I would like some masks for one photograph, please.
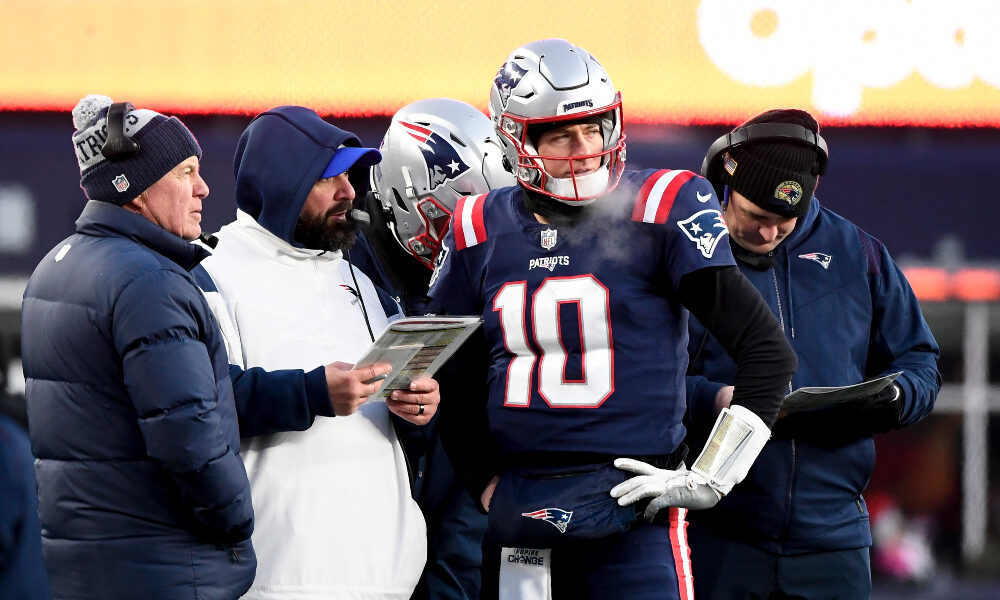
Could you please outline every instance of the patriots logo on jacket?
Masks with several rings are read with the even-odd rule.
[[[832,256],[824,253],[813,252],[811,253],[803,254],[797,256],[800,258],[817,262],[825,270],[828,268],[832,261]]]
[[[470,169],[469,165],[463,161],[454,147],[441,136],[429,129],[416,124],[400,121],[401,125],[405,128],[408,134],[420,143],[420,147],[427,169],[431,191],[447,181],[458,177]]]
[[[728,233],[728,229],[723,220],[720,211],[712,209],[708,209],[697,212],[687,219],[678,222],[678,226],[691,241],[695,242],[704,257],[711,258],[722,237]]]
[[[530,512],[524,513],[520,516],[541,520],[548,522],[557,528],[561,533],[565,533],[572,516],[574,512],[556,508],[546,508]]]
[[[508,62],[499,70],[495,78],[494,82],[498,90],[503,107],[506,108],[511,92],[517,85],[520,80],[528,71],[521,68],[512,62]]]

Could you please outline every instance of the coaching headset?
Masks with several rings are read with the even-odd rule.
[[[120,160],[131,157],[139,153],[140,149],[139,143],[125,135],[124,131],[126,114],[130,110],[134,110],[134,106],[128,102],[119,102],[111,105],[108,110],[106,118],[107,124],[107,138],[101,149],[102,155],[109,160]]]
[[[720,137],[712,143],[704,159],[700,174],[712,183],[721,202],[725,202],[724,186],[721,182],[725,180],[723,166],[723,158],[727,152],[739,147],[765,142],[782,142],[798,144],[813,149],[817,155],[817,160],[812,169],[812,175],[819,176],[825,174],[829,159],[828,148],[824,139],[817,133],[798,124],[783,122],[762,122],[738,127],[731,132]]]

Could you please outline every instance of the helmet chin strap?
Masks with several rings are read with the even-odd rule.
[[[566,203],[576,206],[591,204],[598,198],[595,197],[606,191],[610,175],[608,166],[602,166],[592,173],[575,178],[576,185],[574,190],[574,178],[561,178],[548,177],[545,186],[547,191],[559,196],[568,197],[592,197],[588,200],[583,200],[578,202]]]

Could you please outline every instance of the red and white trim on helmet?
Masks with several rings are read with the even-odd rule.
[[[678,583],[680,600],[694,600],[693,579],[690,556],[690,550],[686,534],[687,523],[685,518],[688,509],[675,507],[669,507],[669,535]]]
[[[647,179],[638,193],[632,216],[633,221],[662,224],[666,222],[673,204],[680,189],[683,185],[695,176],[694,172],[683,170],[661,170],[656,172]]]
[[[432,196],[426,196],[416,202],[416,213],[420,220],[421,226],[417,234],[407,240],[406,247],[410,254],[423,265],[430,269],[434,269],[434,262],[441,248],[441,242],[451,225],[452,212],[447,206]],[[429,205],[433,205],[441,216],[431,219],[427,214]]]
[[[454,234],[456,250],[460,250],[480,244],[486,240],[486,232],[483,215],[483,208],[485,203],[486,193],[475,196],[468,196],[460,198],[456,205],[453,220]]]

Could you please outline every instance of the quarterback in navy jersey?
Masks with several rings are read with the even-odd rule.
[[[563,40],[542,40],[516,49],[495,77],[489,109],[517,185],[459,200],[437,261],[429,295],[449,313],[479,315],[484,320],[481,343],[462,350],[468,360],[460,372],[442,373],[443,386],[462,386],[441,415],[441,435],[460,475],[490,516],[483,556],[483,596],[534,598],[687,598],[692,596],[683,511],[711,507],[742,478],[765,443],[785,387],[796,365],[794,356],[761,297],[740,274],[723,238],[728,234],[712,185],[687,170],[624,171],[625,145],[620,98],[603,68],[589,53]],[[712,440],[717,448],[685,466],[684,425],[688,310],[709,326],[738,365],[733,405],[720,415]]]
[[[544,452],[580,453],[591,452],[613,455],[666,455],[678,447],[683,437],[684,398],[687,314],[676,292],[683,276],[700,268],[735,265],[727,244],[719,244],[727,232],[710,183],[688,171],[625,172],[619,187],[593,206],[594,217],[571,228],[538,222],[524,203],[522,188],[515,186],[458,201],[453,230],[455,239],[448,243],[434,287],[452,313],[482,315],[490,353],[488,418],[503,455]],[[660,403],[663,410],[649,410]]]

